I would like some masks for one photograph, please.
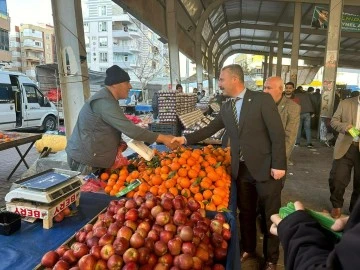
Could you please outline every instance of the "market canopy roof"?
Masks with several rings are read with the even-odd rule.
[[[277,53],[279,31],[284,33],[284,40],[283,57],[290,57],[292,48],[292,38],[295,2],[302,2],[302,20],[300,42],[299,59],[304,59],[309,64],[322,65],[324,60],[327,34],[327,30],[311,28],[311,24],[314,8],[320,6],[329,9],[329,0],[203,0],[176,0],[179,49],[191,59],[195,60],[195,46],[196,28],[205,10],[215,6],[205,21],[201,33],[202,39],[201,46],[203,67],[207,68],[210,47],[213,57],[219,59],[219,64],[232,54],[237,53],[262,54],[268,54],[271,49]],[[112,0],[160,35],[162,39],[167,40],[166,27],[166,0],[148,0],[144,1],[122,0]],[[340,46],[339,67],[360,68],[360,32],[348,32],[342,31]],[[344,0],[343,13],[360,14],[360,0]]]

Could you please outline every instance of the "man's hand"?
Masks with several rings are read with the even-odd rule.
[[[280,170],[271,168],[271,175],[275,180],[279,180],[283,177],[285,176],[285,170]]]
[[[349,217],[349,216],[345,217],[344,217],[336,219],[334,224],[331,227],[332,230],[335,231],[343,231],[344,228],[348,221]]]
[[[171,142],[172,143],[178,143],[180,145],[184,145],[186,142],[185,137],[174,137]]]
[[[172,141],[175,137],[171,135],[166,135],[160,134],[157,139],[156,142],[162,143],[172,150],[173,150],[179,147],[180,145],[179,143],[175,141],[173,143]]]
[[[279,215],[280,214],[275,214],[271,216],[271,221],[273,222],[272,226],[271,224],[270,233],[277,236],[278,235],[277,228],[279,224],[282,220]],[[300,210],[304,210],[305,209],[302,203],[298,201],[297,200],[294,204],[295,208],[296,211]]]

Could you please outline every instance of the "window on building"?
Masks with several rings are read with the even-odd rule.
[[[50,35],[48,34],[46,34],[46,39],[49,40],[50,39]]]
[[[97,37],[96,36],[92,36],[92,40],[97,40]]]
[[[100,6],[99,9],[99,15],[102,16],[106,16],[107,15],[106,12],[107,14],[106,9],[106,5],[102,6]]]
[[[107,22],[99,22],[99,27],[98,31],[101,32],[106,32],[107,30]]]
[[[105,72],[107,68],[105,68],[101,67],[100,70],[101,72]]]
[[[90,43],[90,40],[88,36],[86,36],[84,37],[85,41],[85,46],[88,47],[89,47]]]
[[[106,37],[99,37],[99,47],[107,47],[108,45],[108,38]]]
[[[84,31],[85,33],[89,32],[89,23],[84,23],[83,28],[84,26]]]
[[[124,62],[128,62],[128,56],[124,56]]]
[[[104,63],[108,62],[107,57],[107,52],[100,52],[99,54],[100,60],[98,60],[102,63]]]
[[[0,29],[0,50],[4,50],[9,51],[9,32],[2,29]]]

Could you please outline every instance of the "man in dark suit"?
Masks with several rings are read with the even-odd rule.
[[[264,237],[264,254],[267,265],[265,269],[275,269],[279,254],[279,239],[270,235],[269,230],[271,225],[270,216],[278,212],[281,205],[281,191],[282,185],[280,180],[285,174],[286,165],[285,142],[284,130],[275,102],[269,94],[247,90],[244,85],[244,76],[242,68],[238,65],[229,65],[222,69],[219,79],[219,86],[230,99],[222,105],[219,115],[206,127],[184,137],[177,137],[172,140],[182,144],[192,144],[209,137],[225,126],[230,139],[232,180],[237,182],[237,203],[240,210],[239,218],[240,222],[242,253],[241,261],[244,262],[247,258],[255,257],[256,243],[256,210],[258,200],[262,216],[268,229]]]

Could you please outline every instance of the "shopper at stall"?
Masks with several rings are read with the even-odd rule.
[[[354,210],[349,217],[338,219],[331,228],[335,231],[343,231],[343,235],[340,241],[336,241],[329,232],[322,228],[320,224],[304,211],[304,207],[301,202],[295,202],[295,208],[297,211],[291,214],[282,220],[278,214],[272,216],[273,225],[270,230],[272,234],[279,236],[284,252],[284,260],[285,268],[294,270],[311,269],[336,269],[349,270],[358,269],[360,264],[360,257],[358,253],[360,249],[360,200],[354,205]]]
[[[286,156],[289,161],[296,138],[300,120],[300,106],[296,103],[290,99],[288,99],[283,96],[284,84],[283,80],[279,77],[269,77],[266,81],[264,85],[264,92],[269,93],[273,98],[277,106],[282,122],[285,132],[285,138]]]
[[[92,172],[100,168],[110,168],[113,164],[117,155],[118,148],[123,142],[122,137],[122,133],[133,139],[150,143],[157,142],[162,143],[171,148],[177,146],[171,143],[172,136],[157,134],[137,126],[127,119],[118,102],[119,99],[126,99],[131,88],[130,79],[128,73],[116,65],[106,69],[105,87],[100,90],[89,99],[84,105],[80,111],[77,121],[72,134],[67,143],[66,151],[70,168],[85,174]]]
[[[267,270],[276,269],[276,265],[279,255],[279,242],[278,238],[270,235],[269,230],[271,225],[270,216],[278,212],[281,205],[281,193],[282,185],[280,180],[285,174],[286,165],[285,138],[284,131],[276,105],[271,96],[265,93],[247,90],[244,85],[244,74],[240,65],[233,64],[222,68],[219,79],[219,86],[231,99],[222,105],[219,115],[206,127],[184,137],[176,137],[173,141],[182,144],[192,144],[209,137],[225,126],[230,139],[232,180],[237,183],[237,204],[240,211],[239,219],[240,223],[242,255],[240,260],[244,262],[250,258],[255,258],[256,244],[256,210],[258,203],[267,226],[267,230],[264,236],[264,253]]]
[[[177,84],[176,87],[176,92],[181,93],[183,93],[183,88],[181,84]]]
[[[353,169],[353,190],[350,202],[349,212],[351,212],[360,194],[360,163],[359,140],[359,136],[354,137],[348,132],[352,128],[360,129],[360,101],[359,97],[354,97],[341,101],[331,120],[331,125],[339,134],[336,141],[334,151],[334,160],[329,180],[330,194],[331,192],[330,200],[333,207],[330,214],[335,218],[340,217],[344,199],[343,197],[346,189],[350,182],[352,169]]]

